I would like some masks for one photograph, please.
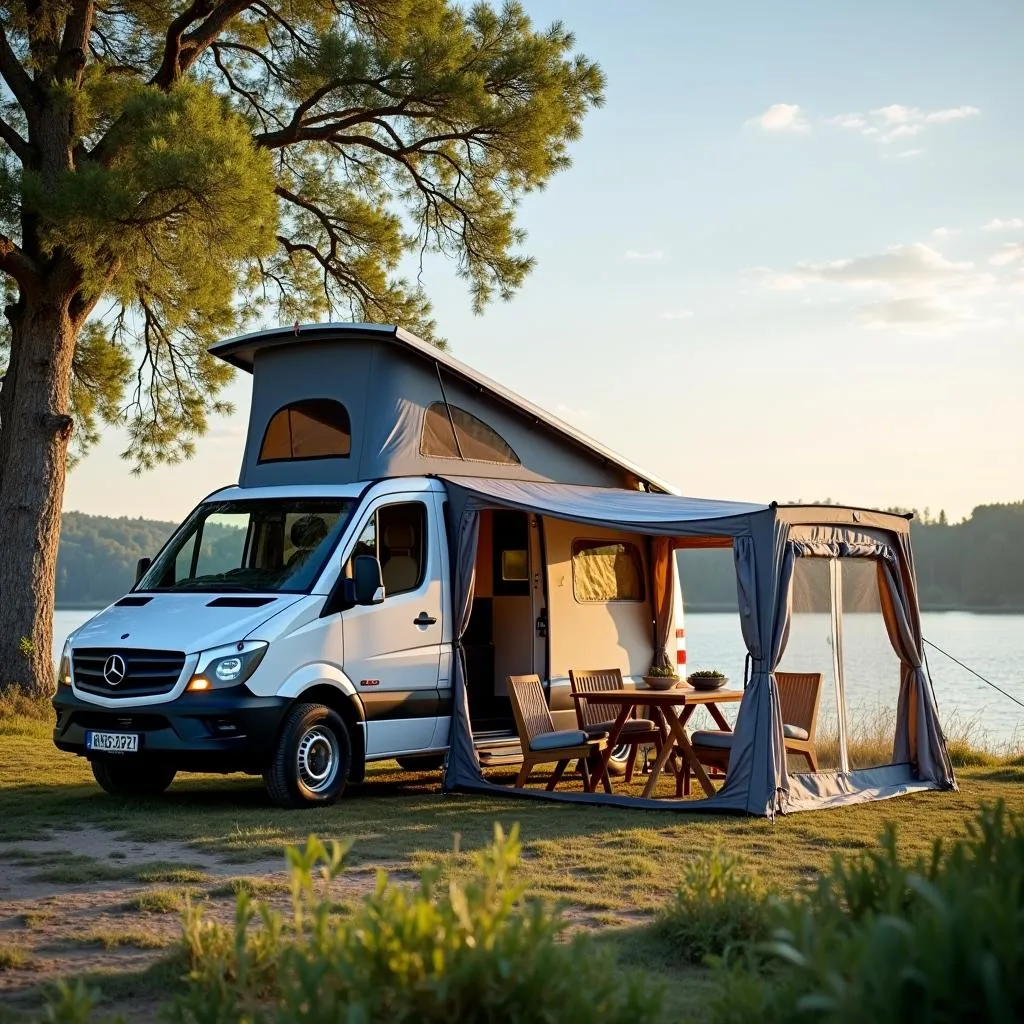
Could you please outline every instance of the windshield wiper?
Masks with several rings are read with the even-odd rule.
[[[236,592],[256,592],[259,588],[241,584],[224,582],[212,577],[196,577],[198,578],[179,581],[166,589],[174,591],[194,590],[205,591]]]

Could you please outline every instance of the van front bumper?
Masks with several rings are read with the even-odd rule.
[[[86,746],[86,734],[92,731],[139,734],[139,755],[154,756],[182,770],[224,772],[242,771],[261,772],[274,747],[281,721],[290,703],[287,698],[255,696],[244,685],[227,689],[183,694],[173,701],[120,708],[101,707],[77,697],[69,686],[60,686],[53,699],[57,719],[53,734],[54,743],[60,750],[88,757],[94,755]],[[131,758],[136,754],[117,755]]]

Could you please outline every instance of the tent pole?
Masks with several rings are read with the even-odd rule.
[[[843,605],[842,592],[842,568],[839,559],[829,558],[832,622],[831,620],[833,666],[836,694],[839,749],[839,767],[842,772],[849,772],[847,722],[847,712],[843,671],[842,634]]]

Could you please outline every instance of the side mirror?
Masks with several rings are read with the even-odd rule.
[[[142,557],[138,559],[135,576],[135,584],[138,584],[150,567],[152,563],[152,559],[148,557]]]
[[[369,555],[357,555],[353,561],[353,583],[355,603],[362,605],[371,605],[381,603],[384,599],[385,593],[382,581],[382,572],[380,563],[376,557]]]

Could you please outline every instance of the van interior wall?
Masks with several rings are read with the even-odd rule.
[[[653,651],[653,616],[650,595],[649,546],[646,536],[545,518],[544,536],[547,560],[551,703],[558,725],[557,713],[564,713],[567,719],[573,717],[571,698],[565,708],[558,692],[568,696],[568,669],[620,668],[624,676],[642,677],[650,667]],[[639,558],[643,587],[641,600],[593,600],[580,591],[580,580],[573,581],[573,542],[603,542],[619,542],[628,547],[631,556]]]

